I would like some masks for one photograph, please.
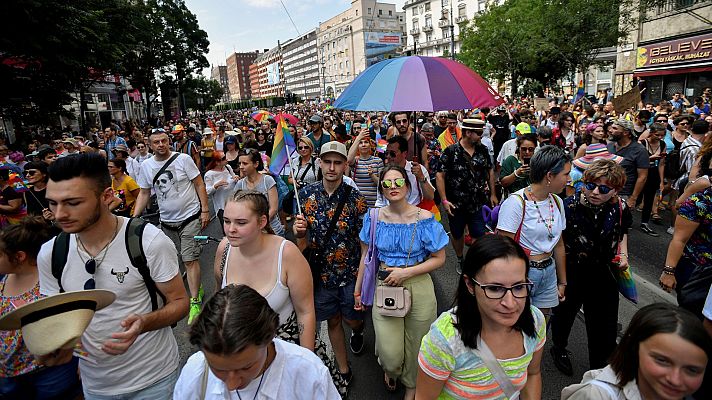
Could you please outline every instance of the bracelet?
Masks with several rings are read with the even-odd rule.
[[[209,211],[201,211],[201,213],[209,213]]]
[[[450,204],[449,203],[447,199],[446,199],[441,199],[441,203],[444,205]]]
[[[559,281],[558,286],[567,286],[567,283],[565,282],[560,282]]]
[[[669,266],[667,265],[663,268],[663,272],[667,272],[674,273],[675,271],[675,267]]]
[[[670,275],[675,276],[674,271],[665,270],[665,269],[661,272],[666,275]]]
[[[353,295],[356,296],[360,296],[361,294],[361,292],[354,292]]]
[[[513,173],[516,179],[517,177],[518,179],[522,177],[517,174],[517,170],[516,169]]]

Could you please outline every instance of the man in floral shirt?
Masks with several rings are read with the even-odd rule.
[[[359,236],[364,215],[368,210],[365,197],[358,191],[344,182],[343,176],[347,166],[347,150],[344,144],[333,141],[323,144],[320,153],[320,157],[323,179],[307,186],[300,190],[299,195],[303,215],[297,215],[293,228],[300,250],[309,247],[314,256],[310,257],[312,272],[321,275],[315,278],[314,290],[316,317],[317,321],[328,321],[329,336],[338,366],[345,380],[349,383],[353,375],[348,364],[342,319],[353,329],[349,344],[353,353],[358,355],[363,349],[363,313],[354,309],[354,288],[361,254]],[[344,205],[332,233],[327,235],[331,221],[339,205],[343,201]]]
[[[458,258],[458,274],[461,270],[461,263],[463,258],[465,225],[467,225],[471,238],[476,239],[485,234],[485,225],[482,215],[482,207],[490,201],[493,207],[498,204],[495,188],[495,182],[493,165],[487,147],[480,142],[484,131],[484,121],[476,119],[465,119],[462,123],[462,137],[458,142],[446,148],[441,155],[439,169],[437,175],[437,188],[444,210],[448,213],[453,247]]]

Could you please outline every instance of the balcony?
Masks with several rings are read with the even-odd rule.
[[[418,35],[420,32],[420,28],[416,27],[412,28],[409,32],[411,35]]]
[[[455,21],[455,22],[459,24],[460,23],[464,23],[468,21],[468,20],[467,16],[458,16]]]
[[[438,26],[440,28],[444,28],[449,27],[449,20],[445,19],[441,19],[440,21],[439,19]]]
[[[427,25],[422,28],[423,33],[424,32],[432,32],[433,30],[433,26],[431,25]]]

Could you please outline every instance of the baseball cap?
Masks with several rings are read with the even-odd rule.
[[[347,159],[347,151],[345,145],[337,141],[332,141],[322,145],[319,156],[322,157],[327,154],[332,153],[337,153]]]
[[[323,122],[322,117],[316,114],[312,116],[311,116],[309,120],[310,122],[321,123]]]
[[[532,133],[531,132],[531,127],[528,123],[522,122],[518,124],[517,124],[515,128],[516,132],[521,135],[528,134]]]

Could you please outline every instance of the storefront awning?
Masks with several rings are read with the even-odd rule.
[[[638,69],[634,71],[634,76],[639,77],[670,75],[705,72],[712,72],[712,63],[705,63],[698,65],[687,65],[676,67],[668,67],[652,68]]]

